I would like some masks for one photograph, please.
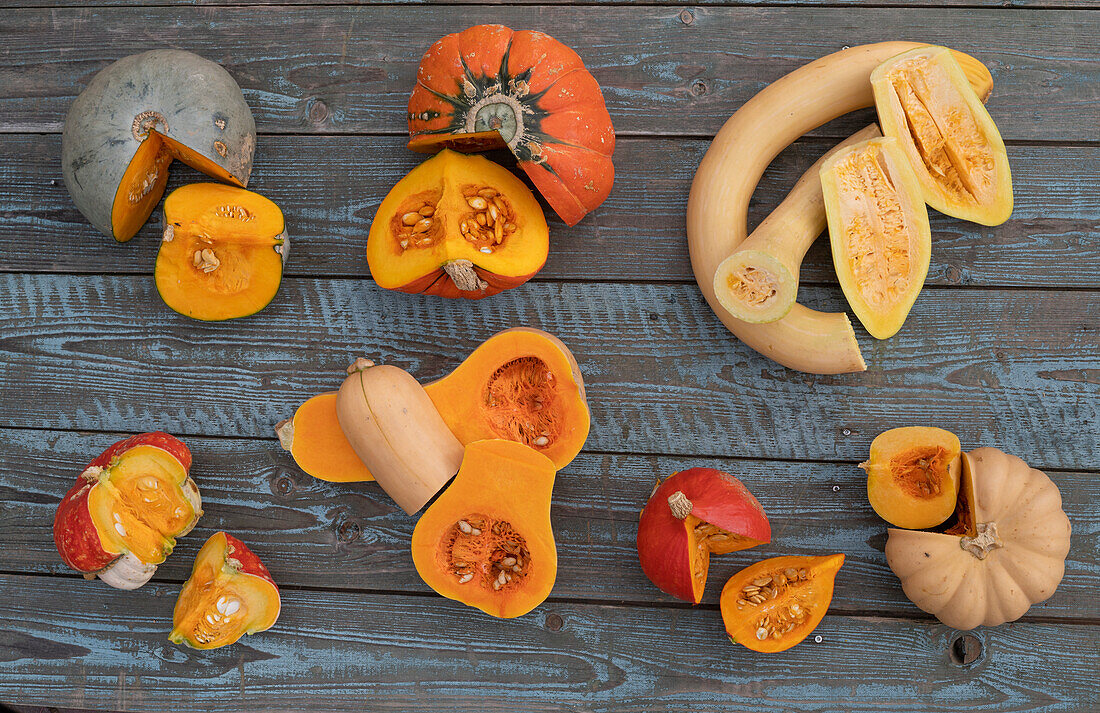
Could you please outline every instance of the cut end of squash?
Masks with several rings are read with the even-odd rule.
[[[957,436],[943,429],[928,427],[905,427],[888,430],[872,441],[869,460],[860,466],[868,473],[868,500],[878,515],[898,528],[916,529],[933,527],[946,521],[955,511],[959,495],[961,464],[961,445]]]
[[[373,476],[357,455],[340,427],[336,410],[337,391],[320,394],[309,399],[298,408],[293,417],[277,425],[276,432],[284,449],[290,452],[296,463],[304,472],[319,479],[334,482],[349,482],[374,481]]]
[[[798,285],[798,276],[793,274],[775,257],[765,252],[754,250],[742,250],[733,253],[720,264],[714,276],[714,291],[719,302],[733,317],[749,323],[768,323],[781,319],[790,311],[796,301]]]
[[[885,340],[899,330],[923,286],[930,262],[931,237],[927,214],[920,188],[905,156],[893,138],[879,138],[858,144],[838,153],[822,165],[821,176],[834,263],[843,291],[856,315],[871,335]]]
[[[177,537],[189,531],[202,512],[198,491],[183,465],[169,452],[151,445],[140,445],[127,450],[97,476],[98,482],[88,494],[89,510],[104,550],[116,554],[129,553],[145,564],[159,564],[171,553]]]
[[[757,563],[737,573],[725,584],[720,599],[720,609],[727,633],[732,641],[757,652],[772,653],[787,650],[803,640],[819,625],[831,603],[836,575],[845,560],[843,553],[825,556],[787,556],[768,559]]]
[[[530,190],[512,173],[485,158],[444,150],[406,175],[384,199],[371,226],[367,249],[368,263],[375,281],[383,288],[448,297],[482,298],[528,281],[545,263],[549,248],[548,231],[542,211]]]
[[[872,74],[875,101],[883,133],[897,139],[911,162],[929,205],[945,214],[986,225],[999,225],[1011,215],[1013,201],[1010,171],[1005,147],[998,130],[953,52],[944,47],[924,47],[904,53],[883,63]]]
[[[164,206],[165,229],[156,265],[155,276],[158,291],[168,306],[179,313],[196,319],[214,321],[248,316],[262,310],[274,297],[280,284],[285,256],[289,247],[282,213],[272,201],[245,189],[211,183],[185,185],[169,195]]]
[[[244,635],[263,631],[273,626],[279,615],[281,606],[278,589],[259,560],[238,540],[220,532],[210,537],[198,554],[190,577],[184,585],[175,606],[170,641],[199,649],[214,649],[234,643]]]

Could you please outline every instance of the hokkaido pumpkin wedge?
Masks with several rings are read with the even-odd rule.
[[[53,523],[54,541],[63,561],[89,579],[98,577],[110,586],[122,589],[135,589],[145,584],[175,547],[176,540],[190,532],[202,514],[201,498],[196,484],[189,475],[192,459],[190,451],[182,441],[166,433],[154,432],[138,435],[116,442],[91,462],[59,504]]]
[[[738,479],[727,473],[707,468],[692,468],[672,475],[655,488],[641,514],[637,535],[637,546],[640,564],[647,577],[661,590],[685,601],[700,603],[704,592],[711,554],[725,554],[769,542],[771,538],[770,525],[761,505]]]
[[[871,444],[869,459],[858,466],[867,472],[867,489],[869,502],[879,516],[897,527],[915,529],[934,527],[944,522],[955,512],[959,489],[961,465],[961,447],[958,437],[944,429],[929,427],[904,427],[889,430],[877,436]]]
[[[583,448],[591,425],[582,376],[574,356],[559,339],[539,329],[515,328],[498,333],[481,344],[449,375],[423,387],[445,424],[461,445],[484,439],[501,438],[521,442],[550,457],[559,470],[569,464]],[[308,474],[326,480],[344,482],[374,479],[346,438],[337,415],[336,392],[315,396],[298,408],[293,418],[278,423],[275,430],[284,448],[291,452],[298,465]]]
[[[455,298],[479,299],[525,283],[544,266],[549,250],[548,229],[540,206],[528,188],[511,172],[485,158],[445,150],[414,169],[396,184],[380,205],[370,229],[367,246],[368,265],[377,284],[383,288]]]
[[[169,635],[169,641],[198,649],[214,649],[234,643],[242,637],[269,629],[275,624],[281,610],[281,601],[278,588],[267,569],[256,555],[239,539],[225,532],[217,532],[209,538],[196,557],[190,577],[183,585],[173,612],[173,628]]]
[[[930,264],[931,236],[927,213],[920,187],[906,157],[892,138],[877,138],[846,148],[825,161],[821,169],[821,182],[827,216],[834,267],[845,296],[857,317],[872,336],[878,339],[890,338],[899,330],[921,290]]]
[[[339,426],[356,454],[386,493],[408,514],[416,512],[442,489],[457,471],[462,461],[463,447],[448,428],[422,386],[406,371],[393,366],[381,365],[362,359],[349,367],[349,374],[337,393],[335,404]]]
[[[819,625],[831,603],[836,575],[845,560],[843,553],[825,556],[784,556],[761,561],[737,573],[727,581],[720,598],[720,609],[727,633],[732,641],[758,652],[772,653],[787,650],[803,640]]]
[[[1009,218],[1013,205],[1011,174],[1005,146],[996,126],[951,50],[943,47],[930,46],[909,50],[883,62],[870,75],[880,125],[885,136],[896,138],[912,164],[927,203],[942,213],[985,225],[999,225]]]
[[[74,101],[65,119],[62,137],[62,169],[65,183],[78,209],[97,229],[121,242],[129,240],[145,223],[163,194],[167,181],[169,164],[176,159],[218,180],[242,187],[248,185],[256,137],[254,119],[238,85],[223,67],[189,52],[178,50],[154,50],[122,58],[98,73]]]
[[[565,223],[572,226],[606,199],[615,178],[612,160],[616,137],[598,84],[575,51],[542,32],[511,29],[500,25],[478,25],[440,39],[425,52],[417,72],[417,83],[408,102],[409,149],[431,153],[444,148],[475,152],[506,147],[516,156],[519,165]]]
[[[498,439],[473,442],[466,447],[460,470],[451,485],[421,516],[412,535],[412,555],[418,574],[435,592],[501,618],[523,616],[543,602],[552,590],[557,572],[556,547],[550,521],[550,503],[556,471],[549,458],[522,444]]]
[[[1070,546],[1071,524],[1062,508],[1060,491],[1047,475],[1028,466],[1022,459],[988,446],[963,454],[963,475],[956,522],[943,533],[890,528],[885,550],[888,564],[901,582],[904,593],[912,602],[950,627],[965,630],[981,625],[994,626],[1020,618],[1035,604],[1052,596],[1064,574],[1065,562]]]
[[[164,202],[164,230],[155,270],[156,287],[164,302],[176,312],[198,320],[215,321],[244,317],[258,312],[270,303],[277,293],[290,246],[283,215],[278,206],[267,198],[241,188],[212,183],[199,183],[184,186],[172,192]]]

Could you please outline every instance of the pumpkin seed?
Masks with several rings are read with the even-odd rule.
[[[432,220],[429,218],[424,218],[415,223],[412,229],[414,233],[421,233],[425,232],[430,228],[432,224]]]
[[[435,208],[429,205],[425,205],[418,210],[419,214],[426,217],[430,217],[434,215]]]
[[[484,197],[477,196],[466,199],[469,206],[479,211],[485,210],[488,204]]]
[[[411,226],[417,223],[421,219],[421,215],[417,212],[407,212],[402,217],[402,222],[404,225]]]

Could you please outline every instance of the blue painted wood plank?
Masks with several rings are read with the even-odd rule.
[[[637,517],[656,480],[689,467],[714,467],[737,475],[762,503],[774,528],[772,544],[712,559],[705,605],[714,608],[723,583],[736,571],[768,556],[841,552],[846,554],[845,573],[837,588],[833,609],[850,614],[868,612],[913,617],[924,616],[904,596],[883,555],[887,528],[866,503],[865,475],[852,464],[585,453],[559,474],[555,486],[552,515],[560,567],[552,599],[577,599],[678,606],[677,601],[656,589],[639,569],[635,545]],[[305,476],[273,440],[187,438],[196,461],[192,473],[202,492],[205,514],[192,535],[180,541],[169,560],[157,570],[157,582],[183,582],[201,543],[213,532],[227,529],[248,542],[265,543],[265,562],[284,585],[394,592],[429,592],[412,566],[409,544],[415,518],[404,515],[375,484],[332,484]],[[40,574],[74,574],[57,557],[50,528],[55,507],[86,463],[120,435],[0,429],[0,552],[6,553],[3,570]],[[1100,512],[1091,504],[1100,499],[1100,483],[1095,473],[1051,472],[1075,531],[1066,577],[1054,597],[1029,611],[1031,617],[1100,620],[1100,603],[1093,594],[1100,584]]]
[[[1096,626],[1015,624],[977,633],[983,656],[967,667],[952,663],[950,650],[956,635],[941,625],[876,617],[827,616],[813,638],[781,655],[757,655],[728,642],[718,612],[698,609],[656,609],[571,603],[547,605],[520,619],[499,621],[437,597],[387,596],[350,592],[283,591],[283,612],[275,628],[226,649],[195,653],[166,642],[176,586],[150,585],[134,593],[109,591],[72,579],[49,580],[4,575],[0,579],[0,696],[25,702],[123,710],[244,711],[364,709],[383,711],[698,711],[702,713],[736,710],[810,711],[867,710],[907,713],[970,711],[1088,711],[1100,694],[1095,673],[1100,665]],[[81,602],[73,613],[44,605],[40,593],[47,585],[54,601]]]
[[[1043,146],[1010,146],[1016,197],[1014,215],[1007,224],[990,229],[932,213],[934,249],[929,285],[1100,288],[1100,199],[1093,187],[1100,172],[1100,147]],[[424,157],[405,150],[399,137],[261,136],[251,188],[274,199],[286,214],[293,245],[288,274],[311,276],[366,276],[365,239],[379,204],[391,187]],[[692,277],[685,242],[684,214],[691,179],[708,143],[700,140],[626,139],[618,143],[616,185],[608,201],[578,225],[568,229],[547,209],[552,235],[552,253],[538,280],[582,280],[691,281]],[[60,179],[58,135],[0,134],[0,271],[151,273],[160,241],[158,216],[124,247],[99,234],[78,214]],[[831,143],[807,140],[782,155],[765,177],[756,195],[750,221],[754,225],[779,202],[801,174]],[[836,282],[825,237],[808,256],[801,275],[803,284]],[[176,163],[169,189],[206,178]]]
[[[919,8],[852,8],[700,7],[683,16],[681,7],[644,6],[582,7],[554,6],[326,6],[241,7],[81,8],[8,10],[0,19],[0,35],[10,39],[0,67],[0,131],[58,131],[69,104],[96,71],[122,56],[157,46],[187,48],[224,64],[242,85],[262,131],[301,133],[404,133],[408,97],[422,53],[442,34],[486,21],[545,31],[577,50],[601,84],[619,134],[713,135],[726,118],[762,87],[803,64],[845,46],[904,37],[917,38],[971,52],[993,67],[997,87],[989,105],[1006,139],[1100,141],[1100,124],[1094,121],[1100,102],[1100,22],[1092,11]],[[861,124],[843,120],[822,133],[845,137]]]
[[[158,428],[194,435],[265,436],[305,398],[340,384],[346,364],[362,354],[407,369],[424,381],[444,376],[481,341],[501,329],[522,325],[541,327],[559,336],[575,351],[588,385],[594,420],[588,446],[599,451],[858,461],[875,434],[901,424],[936,424],[958,433],[967,447],[996,444],[1038,466],[1100,470],[1100,432],[1097,428],[1100,303],[1086,292],[926,289],[899,335],[881,343],[862,338],[869,367],[866,373],[819,377],[788,371],[748,350],[722,327],[693,286],[590,283],[533,283],[481,301],[447,300],[382,291],[367,280],[288,279],[272,306],[253,318],[224,323],[198,323],[171,313],[160,301],[147,276],[0,275],[0,426],[64,429],[139,430]],[[816,306],[840,308],[838,290],[811,289],[807,301]]]

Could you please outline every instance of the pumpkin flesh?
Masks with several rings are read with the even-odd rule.
[[[281,608],[279,591],[266,567],[239,539],[219,531],[209,538],[197,556],[190,576],[183,586],[174,609],[172,630],[169,636],[170,641],[198,649],[214,649],[234,643],[243,635],[256,633],[271,628],[277,619]]]
[[[826,556],[785,556],[761,561],[737,573],[727,581],[720,598],[720,608],[727,633],[731,640],[754,651],[772,653],[787,650],[803,640],[819,625],[831,603],[836,575],[845,560],[843,553]]]
[[[519,617],[535,608],[548,596],[556,579],[557,557],[549,513],[556,468],[547,457],[522,444],[501,440],[484,440],[466,445],[461,467],[452,484],[431,504],[416,524],[412,539],[412,555],[418,574],[435,592],[501,618]]]
[[[272,201],[245,189],[211,183],[189,184],[176,190],[165,199],[164,212],[165,230],[155,269],[157,289],[167,305],[181,314],[200,320],[226,320],[254,314],[271,302],[278,290],[289,245],[282,212]]]
[[[943,429],[928,427],[906,427],[888,430],[872,441],[869,460],[859,465],[868,473],[867,488],[869,502],[879,516],[899,528],[922,529],[939,525],[951,517],[960,496],[961,445],[957,436]]]
[[[986,225],[1000,225],[1011,215],[1013,201],[1010,170],[1004,143],[997,128],[951,51],[942,47],[923,47],[903,53],[881,64],[871,75],[876,107],[884,135],[896,138],[912,164],[928,204],[942,213]]]
[[[367,255],[372,276],[380,287],[406,292],[478,299],[524,283],[545,265],[549,247],[548,230],[541,209],[529,189],[510,172],[480,156],[468,156],[444,150],[407,174],[388,194],[377,211],[368,236]]]
[[[838,153],[822,165],[821,178],[834,264],[843,291],[854,312],[871,335],[879,339],[889,338],[899,330],[923,286],[930,262],[931,236],[926,210],[919,186],[908,163],[894,139],[880,138],[857,144]]]
[[[424,387],[446,424],[461,443],[497,438],[522,443],[549,457],[558,469],[565,467],[581,450],[589,433],[590,417],[579,367],[567,347],[554,336],[537,329],[517,328],[498,333],[482,343],[448,376]]]
[[[408,103],[409,149],[431,153],[447,147],[470,152],[506,147],[516,156],[518,163],[561,218],[571,226],[605,200],[613,184],[614,131],[600,88],[574,51],[540,31],[515,31],[501,25],[481,25],[441,38],[425,53],[418,70],[417,82]]]
[[[284,449],[290,452],[296,463],[304,472],[314,477],[331,482],[350,482],[373,481],[374,477],[355,452],[340,427],[336,407],[337,392],[327,392],[310,398],[297,409],[292,419],[277,424],[276,432]]]

